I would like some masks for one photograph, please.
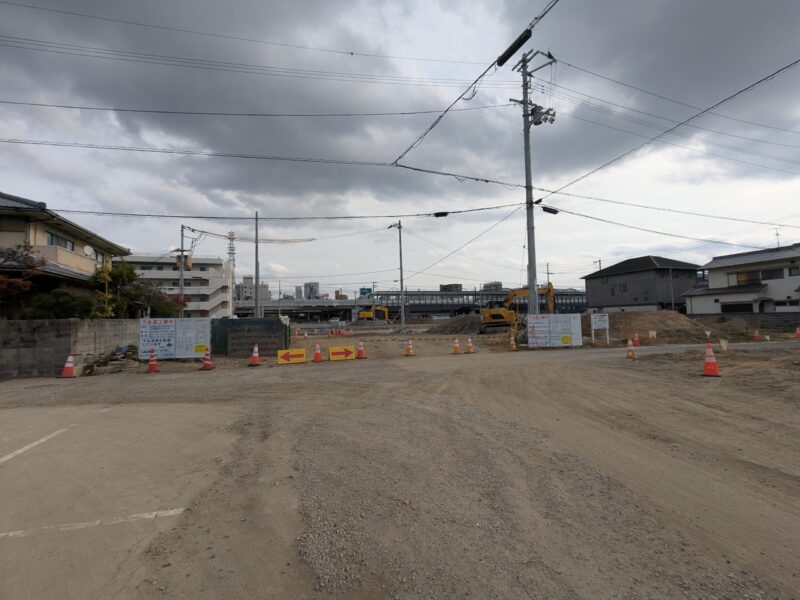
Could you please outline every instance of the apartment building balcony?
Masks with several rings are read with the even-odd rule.
[[[46,260],[49,265],[56,265],[89,276],[93,275],[97,268],[97,264],[94,258],[67,249],[59,246],[32,246],[32,253],[37,255]]]

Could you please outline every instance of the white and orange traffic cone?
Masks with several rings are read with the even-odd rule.
[[[149,359],[146,373],[156,373],[160,371],[157,361],[156,353],[155,349],[151,348],[149,352]]]
[[[703,376],[718,377],[721,376],[718,364],[714,355],[711,343],[707,343],[705,351],[704,368]]]
[[[472,337],[468,337],[465,352],[465,354],[468,354],[475,353],[474,347],[471,338]]]
[[[212,370],[214,367],[211,361],[210,349],[207,345],[204,356],[203,364],[199,370],[203,371]]]
[[[59,378],[74,378],[74,361],[73,354],[69,353]]]
[[[638,358],[637,357],[633,341],[630,337],[628,340],[627,349],[627,353],[626,357],[631,360],[635,360]]]
[[[323,361],[320,345],[319,343],[316,343],[315,346],[313,358],[313,362],[318,363]]]
[[[461,351],[459,342],[458,338],[455,338],[451,354],[461,354]]]
[[[365,348],[363,340],[359,340],[357,348],[356,359],[365,359],[367,358],[365,350]]]
[[[638,347],[640,346],[640,342],[639,333],[637,332],[634,333],[633,341],[633,345],[634,347]]]
[[[308,339],[308,332],[306,332],[308,331],[304,332],[304,339]]]
[[[412,340],[410,338],[407,342],[406,347],[404,352],[404,356],[408,357],[412,357],[415,356],[415,352],[413,348]]]
[[[756,329],[753,335],[753,341],[755,342],[759,342],[761,341],[761,337],[759,328],[756,328]]]
[[[249,362],[248,367],[256,367],[261,365],[259,351],[257,342],[254,345],[252,354]]]
[[[517,348],[513,333],[512,334],[509,338],[508,351],[512,352],[517,351]]]

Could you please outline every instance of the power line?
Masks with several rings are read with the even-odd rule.
[[[670,237],[723,245],[761,249],[765,249],[761,246],[756,246],[748,244],[742,244],[720,240],[711,239],[689,236],[656,230],[619,222],[576,212],[565,209],[553,207],[546,205],[539,205],[545,207],[572,215],[614,225],[645,232]]]
[[[542,199],[546,198],[585,179],[603,169],[636,152],[640,149],[660,139],[683,125],[712,111],[722,105],[735,98],[776,77],[782,73],[800,64],[800,59],[796,59],[790,63],[780,68],[766,76],[726,97],[707,108],[678,123],[641,144],[621,154],[560,187],[556,190],[544,196]]]
[[[462,87],[468,80],[448,78],[434,78],[371,74],[282,67],[187,57],[182,57],[113,49],[60,42],[55,42],[0,34],[0,46],[18,49],[72,56],[136,63],[206,70],[303,79],[394,85],[405,85],[435,87]],[[510,88],[514,82],[506,81],[496,81],[487,86],[494,88]]]
[[[261,39],[188,29],[129,20],[94,15],[15,2],[0,0],[0,4],[71,16],[161,30],[231,40],[248,42],[297,49],[335,54],[339,55],[400,60],[477,65],[483,63],[458,60],[400,56],[347,50],[323,48]]]
[[[260,117],[279,118],[283,117],[296,118],[372,117],[438,114],[440,110],[400,111],[392,112],[359,112],[337,113],[285,113],[263,112],[231,112],[209,111],[188,111],[157,109],[147,109],[91,106],[79,105],[54,104],[22,101],[0,100],[0,104],[35,107],[130,113],[159,114],[202,116],[242,117]],[[494,108],[513,106],[513,103],[503,103],[453,109],[453,112],[473,111]]]
[[[700,108],[691,104],[632,85],[612,78],[562,60],[558,62],[574,69],[619,85],[625,87],[689,108],[696,110],[701,110]],[[786,132],[800,134],[800,131],[778,127],[756,122],[733,117],[715,112],[711,112],[714,116],[750,125]]]
[[[490,70],[498,68],[498,59],[494,59],[484,70],[447,108],[443,110],[425,130],[406,148],[398,155],[393,162],[394,165],[398,165],[400,161],[412,150],[419,146],[428,134],[434,129],[459,101],[463,100],[468,101],[472,99],[477,92],[477,86]],[[527,34],[528,39],[533,29],[550,11],[560,0],[550,0],[544,8],[530,23],[518,40],[524,40]],[[509,53],[511,47],[505,52]],[[504,61],[499,62],[502,65]]]

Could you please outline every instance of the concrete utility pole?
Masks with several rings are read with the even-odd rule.
[[[404,281],[403,268],[402,236],[402,224],[399,219],[398,222],[389,226],[388,228],[397,228],[399,236],[399,253],[400,275],[400,311],[401,327],[405,327],[406,323],[406,310]]]
[[[184,235],[185,225],[181,225],[181,232],[180,236],[181,240],[180,246],[179,265],[179,315],[182,319],[184,315]]]
[[[254,302],[254,318],[259,318],[259,295],[260,281],[259,258],[259,227],[258,222],[259,216],[257,210],[255,216],[255,279]]]
[[[522,105],[523,111],[523,130],[525,170],[527,249],[528,253],[527,282],[529,291],[528,314],[538,314],[540,310],[538,299],[537,284],[534,214],[534,207],[532,183],[530,134],[532,125],[536,126],[546,122],[553,123],[556,114],[552,108],[546,109],[530,101],[529,97],[530,89],[530,78],[533,73],[554,63],[555,59],[550,54],[539,51],[525,53],[513,69],[522,73],[522,100],[509,99],[511,101]],[[528,68],[531,59],[540,54],[550,59],[544,64],[532,70]]]

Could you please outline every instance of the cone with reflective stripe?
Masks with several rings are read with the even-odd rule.
[[[321,351],[320,344],[316,342],[314,351],[313,362],[323,362],[323,359]]]
[[[212,370],[214,367],[211,361],[210,349],[207,345],[205,352],[202,367],[198,370]]]
[[[753,335],[753,341],[755,342],[759,342],[761,341],[761,337],[759,328],[756,328],[756,329]]]
[[[633,345],[634,347],[638,347],[640,346],[640,342],[639,333],[637,332],[634,333],[633,341]]]
[[[255,343],[248,367],[255,367],[260,366],[260,357],[259,352],[258,345],[259,344]]]
[[[306,332],[308,331],[304,332],[304,339],[308,339],[308,332]]]
[[[794,336],[795,339],[800,339],[800,327],[799,325],[796,329]]]
[[[69,353],[59,378],[74,378],[74,361],[73,354]]]
[[[706,345],[704,364],[704,369],[703,376],[717,377],[721,376],[719,368],[712,348],[712,344],[708,343]]]
[[[365,348],[363,340],[359,340],[357,349],[356,358],[357,359],[367,359],[366,355]]]
[[[159,366],[157,362],[156,353],[155,349],[151,348],[149,352],[149,359],[148,364],[147,373],[156,373],[160,371]]]
[[[476,353],[475,352],[474,347],[471,338],[472,337],[468,337],[465,353],[466,354]]]
[[[517,348],[513,333],[512,334],[509,338],[508,350],[512,352],[517,350]]]
[[[630,337],[628,340],[627,351],[627,359],[634,360],[638,359],[637,358],[637,357],[633,341]]]
[[[407,342],[406,347],[404,352],[404,356],[409,357],[415,356],[415,351],[414,353],[413,345],[411,340],[410,338]]]
[[[461,354],[461,351],[459,341],[457,337],[454,341],[454,343],[451,354]]]

